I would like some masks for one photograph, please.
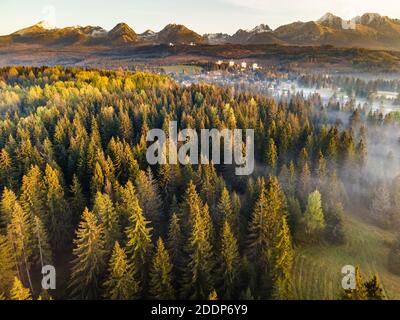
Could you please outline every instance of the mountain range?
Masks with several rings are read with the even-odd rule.
[[[20,30],[9,35],[0,37],[0,45],[25,44],[31,44],[49,46],[58,46],[81,45],[90,46],[97,45],[130,46],[138,46],[148,44],[207,44],[211,45],[232,44],[250,45],[267,44],[294,45],[331,45],[341,47],[358,47],[374,49],[400,50],[400,20],[391,18],[374,13],[367,13],[347,21],[328,12],[317,21],[295,22],[281,26],[273,30],[266,24],[262,24],[250,30],[239,30],[232,35],[222,33],[208,34],[201,35],[183,25],[175,24],[170,24],[158,32],[148,30],[140,34],[136,33],[127,23],[120,23],[108,31],[98,26],[78,26],[62,28],[52,28],[43,21],[33,26]]]

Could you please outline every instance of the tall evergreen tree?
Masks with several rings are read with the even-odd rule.
[[[173,266],[172,270],[174,287],[176,288],[179,287],[179,281],[181,274],[183,266],[183,238],[181,230],[180,223],[179,219],[176,213],[173,213],[171,217],[170,222],[168,234],[167,248],[170,255],[171,262]]]
[[[157,243],[156,253],[154,255],[152,267],[150,273],[150,294],[154,299],[161,300],[170,300],[175,298],[175,294],[174,289],[172,283],[172,266],[168,252],[165,247],[164,243],[160,237]]]
[[[189,204],[192,230],[190,234],[188,247],[187,251],[189,252],[189,261],[186,268],[185,275],[185,284],[183,290],[184,296],[193,299],[206,299],[212,288],[213,284],[212,274],[213,266],[213,249],[210,240],[211,240],[210,227],[211,219],[209,214],[207,205],[203,206],[196,193],[192,195],[195,201]],[[189,195],[194,187],[193,185],[189,184],[188,191]]]
[[[59,249],[65,246],[67,241],[69,240],[72,227],[68,214],[68,206],[64,196],[64,190],[61,181],[61,176],[57,169],[54,169],[47,164],[45,172],[44,182],[46,193],[46,199],[45,206],[46,212],[44,218],[41,219],[48,231],[50,240],[52,247]]]
[[[83,213],[81,222],[76,232],[76,238],[74,241],[74,246],[73,253],[75,258],[72,262],[71,280],[70,284],[71,294],[72,297],[80,299],[94,299],[99,298],[101,286],[101,279],[105,266],[105,249],[104,232],[95,215],[86,208]]]
[[[17,201],[14,206],[13,214],[10,222],[8,226],[7,234],[11,242],[12,248],[16,262],[21,271],[20,276],[22,276],[22,270],[26,276],[29,283],[31,289],[33,288],[32,284],[30,271],[31,265],[30,260],[32,253],[32,222],[31,218],[21,207]]]
[[[87,202],[84,195],[82,187],[77,176],[75,174],[73,177],[72,184],[70,190],[71,194],[70,203],[70,211],[71,221],[74,227],[75,226],[79,223],[79,222],[81,215],[81,214],[84,210],[87,204]]]
[[[133,269],[129,266],[128,260],[124,249],[120,247],[119,243],[115,241],[115,244],[111,258],[109,262],[108,272],[109,274],[104,284],[105,290],[105,298],[113,300],[126,300],[133,299],[137,297],[140,291],[140,287],[139,283],[135,279],[135,273]]]
[[[272,262],[273,260],[272,269],[273,291],[273,297],[277,299],[291,299],[293,294],[292,287],[292,273],[294,254],[289,228],[285,216],[282,216],[279,228],[272,253]]]
[[[13,255],[12,247],[9,241],[7,237],[8,236],[0,235],[0,292],[9,292],[13,282],[14,276],[17,274],[15,261]]]
[[[269,168],[270,168],[271,172],[271,174],[276,174],[278,158],[278,155],[277,148],[273,139],[271,137],[268,141],[266,155],[266,163]]]
[[[106,252],[111,252],[114,246],[116,241],[120,240],[121,235],[119,225],[118,216],[111,199],[107,194],[102,194],[98,192],[95,199],[94,203],[93,212],[98,218],[101,224],[104,231],[104,235],[105,245]]]
[[[17,197],[13,191],[6,188],[5,188],[2,195],[0,206],[0,234],[5,234],[6,232],[6,228],[8,224],[11,221],[15,205],[17,201]]]
[[[220,295],[225,299],[231,299],[235,297],[236,291],[238,288],[238,283],[240,271],[240,259],[237,242],[231,230],[229,223],[225,221],[222,232],[221,240],[220,263],[220,273],[222,282],[220,292],[224,293]]]
[[[153,229],[149,226],[150,222],[145,219],[137,197],[134,191],[133,185],[129,181],[124,189],[131,190],[126,195],[130,194],[130,198],[125,198],[124,202],[129,213],[129,224],[125,231],[127,236],[127,243],[126,247],[130,263],[140,274],[138,275],[145,295],[147,291],[148,275],[149,266],[151,259],[152,251],[153,247],[151,239],[151,234]]]
[[[155,232],[161,231],[164,224],[162,212],[162,203],[156,183],[151,172],[150,167],[146,174],[144,171],[140,171],[136,180],[136,186],[137,194],[139,201],[141,207],[146,218],[147,219],[152,222]]]
[[[47,224],[48,213],[45,207],[46,199],[46,191],[41,171],[38,166],[32,166],[28,173],[23,177],[22,182],[20,201],[22,208],[23,206],[24,211],[29,213],[32,215],[39,216],[44,223]]]
[[[232,207],[231,198],[228,189],[225,187],[222,191],[220,199],[218,203],[217,208],[218,219],[217,219],[220,230],[223,228],[225,221],[227,221],[231,227],[237,230],[239,222],[238,220],[238,216],[235,216],[235,214]]]

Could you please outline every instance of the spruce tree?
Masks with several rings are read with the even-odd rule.
[[[65,247],[66,243],[70,238],[70,235],[72,228],[71,222],[68,215],[68,205],[64,197],[64,190],[61,181],[61,176],[57,169],[54,169],[47,164],[45,172],[44,182],[46,193],[46,200],[45,204],[46,212],[45,217],[41,219],[48,231],[50,242],[54,248],[59,249]]]
[[[190,205],[191,209],[190,212],[192,223],[192,230],[190,234],[187,252],[189,252],[189,260],[185,272],[185,282],[183,294],[185,298],[196,299],[206,299],[211,291],[213,284],[212,274],[213,266],[213,249],[210,241],[211,237],[210,232],[210,227],[211,219],[208,210],[208,206],[206,205],[202,207],[201,200],[195,196],[196,202]]]
[[[139,277],[145,295],[147,290],[148,276],[149,265],[151,260],[152,251],[153,247],[151,239],[151,234],[153,229],[149,226],[150,222],[145,218],[132,184],[128,182],[125,188],[128,192],[123,196],[125,205],[129,215],[129,224],[126,229],[127,241],[126,248],[131,266],[139,272]],[[126,198],[127,194],[131,197]]]
[[[136,186],[137,194],[139,201],[140,205],[147,220],[151,221],[155,231],[159,234],[162,230],[164,224],[162,212],[162,203],[156,183],[149,168],[146,175],[145,171],[140,171],[136,180]],[[157,234],[154,235],[157,236]]]
[[[220,269],[219,273],[222,281],[221,284],[221,288],[220,292],[224,292],[220,295],[225,299],[231,299],[235,297],[236,291],[238,287],[238,283],[240,271],[240,259],[237,242],[231,230],[229,223],[225,221],[222,232],[220,250]]]
[[[8,223],[10,223],[16,202],[17,202],[17,198],[15,194],[12,190],[5,188],[2,195],[0,207],[0,234],[5,234]]]
[[[266,163],[268,167],[271,170],[271,174],[276,174],[277,169],[278,155],[277,148],[273,139],[271,137],[268,141],[266,155]]]
[[[225,187],[222,191],[220,199],[217,206],[217,212],[218,216],[217,220],[220,231],[223,228],[225,221],[228,221],[229,225],[233,228],[237,229],[238,225],[238,217],[235,216],[233,210],[230,195],[228,189]]]
[[[292,298],[292,273],[294,254],[289,228],[285,216],[282,216],[280,225],[272,252],[272,267],[273,295],[275,299],[283,300]]]
[[[73,254],[75,258],[72,262],[71,280],[70,284],[71,296],[78,299],[95,299],[99,297],[100,293],[101,279],[105,266],[105,249],[104,232],[95,215],[86,208],[83,213],[81,222],[76,232],[76,238],[74,241],[74,245]]]
[[[175,298],[175,294],[174,289],[172,283],[172,266],[168,252],[165,247],[164,243],[160,237],[157,243],[156,253],[154,255],[152,267],[150,271],[150,294],[152,298],[159,300],[170,300]]]
[[[286,205],[285,198],[278,181],[276,177],[270,177],[268,187],[262,187],[259,197],[254,209],[249,228],[248,250],[247,254],[254,261],[256,270],[254,276],[257,278],[253,280],[257,287],[255,292],[264,298],[268,297],[270,291],[273,262],[272,256],[274,245],[279,231],[279,226],[281,222],[281,218],[286,215]]]
[[[183,238],[180,225],[180,221],[176,213],[173,213],[170,220],[169,230],[168,233],[167,248],[170,255],[171,262],[173,266],[172,272],[173,276],[173,283],[175,288],[177,288],[179,284],[179,281],[183,266]]]
[[[14,211],[10,222],[8,226],[7,233],[9,239],[10,239],[13,252],[17,264],[21,271],[21,275],[23,269],[23,273],[26,274],[31,290],[32,288],[32,284],[31,280],[30,267],[31,267],[30,260],[32,253],[32,219],[22,208],[17,201],[14,207]]]
[[[115,300],[127,300],[137,298],[140,291],[140,286],[139,282],[135,280],[135,270],[130,267],[128,261],[127,256],[124,249],[120,247],[119,243],[116,240],[114,247],[111,258],[109,262],[108,271],[108,275],[107,279],[104,284],[105,291],[104,295],[106,299]]]
[[[107,194],[102,194],[98,192],[95,199],[94,203],[93,212],[98,218],[101,224],[104,231],[105,248],[106,252],[111,253],[116,241],[120,240],[121,236],[119,226],[118,216],[111,199]]]
[[[105,179],[101,165],[97,162],[96,162],[90,185],[92,199],[94,199],[96,195],[99,191],[101,194],[104,190],[105,183]]]
[[[79,222],[81,215],[85,208],[87,204],[87,202],[84,195],[82,187],[77,176],[75,174],[73,177],[72,184],[70,188],[71,197],[70,200],[70,212],[71,222],[73,226],[76,226]]]
[[[0,234],[0,292],[9,292],[13,282],[14,277],[16,274],[16,267],[14,259],[12,247],[10,242],[6,236]]]

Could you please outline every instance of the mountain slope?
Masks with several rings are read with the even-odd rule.
[[[204,41],[203,37],[193,31],[182,25],[176,24],[169,24],[162,30],[157,34],[157,42],[162,43],[169,43],[180,44],[184,43],[187,44],[192,42],[195,43],[203,43]]]
[[[118,23],[113,29],[108,32],[108,39],[114,44],[125,44],[134,43],[138,41],[138,36],[134,30],[130,28],[127,24],[123,23]]]
[[[52,46],[85,45],[103,45],[134,46],[142,44],[188,44],[192,43],[217,45],[230,44],[250,45],[269,44],[317,46],[322,45],[331,45],[339,47],[359,47],[371,49],[400,50],[400,20],[391,18],[374,13],[367,13],[347,21],[331,13],[327,13],[317,21],[295,22],[281,26],[274,30],[264,23],[249,30],[240,29],[232,35],[221,33],[213,33],[202,36],[183,25],[175,24],[169,24],[158,33],[148,30],[139,35],[125,23],[120,23],[111,30],[107,31],[100,27],[89,26],[85,27],[78,26],[58,29],[53,28],[43,21],[30,27],[22,29],[7,36],[0,37],[0,45],[29,44]]]

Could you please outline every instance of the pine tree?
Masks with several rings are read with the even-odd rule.
[[[168,252],[165,247],[164,243],[160,237],[157,244],[156,252],[153,259],[153,264],[150,273],[150,294],[154,299],[161,300],[170,300],[175,298],[174,289],[172,283],[172,266]]]
[[[310,237],[314,238],[320,234],[325,228],[325,220],[324,215],[321,204],[321,196],[318,189],[309,195],[306,210],[304,214],[304,220],[305,234]]]
[[[218,217],[217,219],[219,228],[222,230],[224,224],[226,220],[232,228],[237,229],[238,227],[238,217],[234,215],[230,195],[228,189],[225,187],[222,191],[220,199],[217,206],[217,211]]]
[[[182,271],[183,265],[183,239],[180,225],[180,221],[176,213],[172,213],[171,219],[169,227],[168,236],[167,246],[173,268],[172,270],[174,287],[177,288],[179,284],[178,278],[179,279]]]
[[[101,224],[104,231],[105,248],[106,252],[111,252],[116,241],[120,240],[121,235],[119,227],[118,216],[111,199],[108,195],[98,192],[95,199],[94,203],[93,212],[98,218]]]
[[[31,293],[29,289],[24,287],[21,281],[16,277],[15,276],[13,285],[10,292],[10,293],[11,300],[21,300],[19,301],[26,300],[32,300],[32,298]]]
[[[97,162],[96,162],[93,173],[90,186],[91,190],[91,196],[93,200],[98,192],[102,193],[104,190],[105,183],[105,179],[101,165]]]
[[[279,230],[279,225],[283,216],[286,216],[286,207],[284,195],[280,188],[279,182],[276,177],[270,177],[268,187],[262,187],[259,197],[254,209],[249,228],[248,253],[255,263],[256,270],[255,275],[258,279],[253,279],[257,287],[257,293],[264,297],[268,297],[272,267],[273,265],[272,254],[274,246],[274,242],[277,237]]]
[[[72,297],[80,299],[94,299],[99,298],[101,277],[105,267],[105,249],[104,232],[95,215],[86,208],[83,213],[81,222],[76,232],[76,238],[74,241],[74,248],[73,253],[75,258],[72,262],[71,280],[70,287]]]
[[[249,229],[249,255],[266,263],[270,255],[270,251],[272,247],[274,238],[277,232],[281,217],[286,215],[286,208],[285,200],[278,181],[276,177],[271,177],[267,189],[263,185],[258,200],[254,209]]]
[[[15,194],[12,190],[5,188],[2,195],[0,207],[0,234],[3,233],[3,235],[6,231],[7,224],[10,223],[16,202],[17,202],[17,198]]]
[[[82,187],[77,176],[75,174],[73,177],[72,184],[70,188],[71,196],[70,207],[70,211],[71,221],[73,225],[74,226],[78,224],[82,213],[84,210],[87,204],[87,202],[83,193]]]
[[[146,174],[144,171],[140,171],[136,180],[136,186],[137,194],[139,201],[141,207],[146,218],[147,219],[152,222],[155,232],[159,233],[161,231],[164,224],[162,213],[162,203],[155,180],[153,178],[150,167]],[[160,234],[155,234],[156,236]]]
[[[195,216],[200,213],[202,202],[196,190],[194,183],[190,181],[187,187],[184,198],[185,200],[182,205],[182,206],[179,218],[182,224],[181,226],[183,230],[182,230],[185,234],[189,234],[193,224]]]
[[[267,165],[270,169],[272,174],[276,174],[278,158],[278,155],[277,148],[273,139],[271,137],[268,141],[266,155],[266,163]]]
[[[219,273],[222,280],[220,292],[224,292],[220,295],[225,299],[230,299],[234,298],[237,290],[240,271],[240,259],[237,242],[231,230],[229,223],[225,221],[222,232],[221,242],[220,263],[220,271]]]
[[[190,211],[192,230],[189,239],[189,243],[187,251],[189,252],[189,261],[186,268],[185,275],[185,284],[183,290],[183,295],[188,298],[195,299],[206,299],[212,288],[213,284],[212,274],[213,266],[213,249],[210,241],[211,239],[210,229],[211,219],[209,214],[207,205],[201,207],[201,201],[196,194],[193,194],[196,202],[192,202],[190,205]],[[193,185],[189,185],[189,190],[193,189]]]
[[[12,158],[9,153],[6,149],[2,149],[0,152],[0,188],[2,189],[5,187],[12,188],[16,183],[16,179],[15,175],[16,171],[15,169],[15,165]]]
[[[131,266],[140,272],[139,278],[145,294],[147,290],[148,268],[150,263],[153,245],[152,246],[151,235],[152,229],[149,225],[150,223],[144,216],[137,197],[134,191],[134,187],[129,181],[125,188],[128,192],[123,196],[124,200],[123,200],[129,215],[129,224],[125,231],[127,236],[127,242],[126,246],[129,259]],[[130,194],[129,198],[125,197]]]
[[[15,262],[13,258],[13,254],[12,247],[9,240],[8,241],[7,236],[0,235],[0,292],[8,292],[12,285],[14,277],[16,274],[15,268],[16,268]]]
[[[13,214],[7,230],[8,238],[10,239],[14,255],[19,268],[24,271],[27,277],[29,284],[32,290],[32,285],[30,271],[30,258],[32,254],[32,222],[31,218],[21,207],[18,202],[16,202],[14,208]]]
[[[39,216],[44,223],[47,223],[47,214],[45,206],[46,196],[46,191],[41,171],[38,166],[32,166],[28,173],[23,177],[21,190],[20,203],[25,212],[27,212],[32,215]]]
[[[285,216],[281,217],[280,229],[277,235],[272,253],[272,262],[273,260],[272,269],[273,291],[273,297],[280,300],[292,298],[292,271],[294,255],[290,233],[290,231]]]
[[[45,216],[41,219],[48,231],[50,242],[54,248],[59,249],[65,246],[70,237],[72,226],[68,214],[68,206],[64,196],[64,191],[61,182],[61,176],[57,169],[54,169],[47,164],[45,172],[44,182],[46,193],[46,200],[45,204],[46,212]]]
[[[308,195],[312,190],[311,179],[311,175],[309,167],[307,161],[302,168],[302,170],[300,174],[298,184],[299,182],[298,189],[299,198],[303,204],[304,202],[305,204]]]
[[[105,290],[105,298],[113,300],[126,300],[133,299],[137,297],[140,291],[140,287],[139,283],[135,279],[135,273],[133,269],[129,266],[128,260],[124,249],[120,247],[119,243],[116,241],[111,258],[109,262],[108,272],[109,274],[104,284]]]

